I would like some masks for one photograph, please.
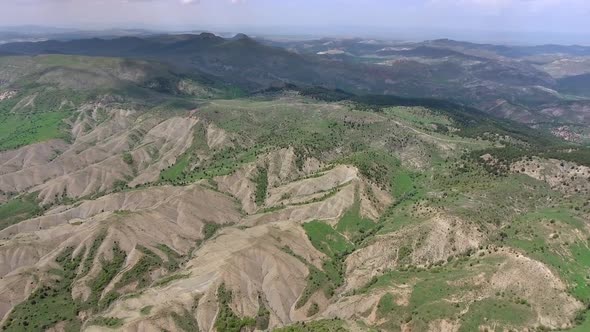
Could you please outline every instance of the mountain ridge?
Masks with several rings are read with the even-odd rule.
[[[579,114],[580,108],[569,106],[570,90],[551,75],[561,64],[550,55],[548,64],[539,64],[538,60],[531,61],[505,57],[501,52],[520,52],[518,47],[499,46],[440,40],[417,43],[394,43],[390,42],[364,43],[360,40],[336,39],[304,42],[268,42],[239,34],[231,38],[223,38],[210,33],[202,33],[197,35],[192,34],[65,41],[49,41],[34,43],[17,43],[1,45],[0,52],[34,55],[48,53],[94,56],[124,56],[168,63],[184,71],[205,72],[249,91],[255,91],[283,83],[340,89],[357,94],[386,94],[410,97],[430,97],[463,103],[498,116],[532,124],[546,122],[552,117],[543,111],[557,105],[572,118],[586,119]],[[577,97],[580,103],[590,103],[583,95]],[[554,50],[549,47],[540,47],[537,51]],[[312,52],[306,51],[305,45],[311,45]],[[554,69],[546,73],[544,65]],[[340,51],[331,55],[331,49]]]
[[[425,63],[424,57],[402,58],[394,68],[362,62],[357,64],[274,48],[248,38],[229,40],[210,35],[155,36],[148,40],[68,42],[71,53],[86,44],[93,53],[106,42],[132,54],[148,44],[150,55],[121,57],[50,54],[0,57],[0,262],[0,324],[5,331],[122,331],[299,332],[390,331],[467,332],[487,329],[576,331],[590,326],[588,274],[590,270],[590,148],[568,128],[588,129],[562,110],[562,102],[540,103],[546,122],[530,125],[499,117],[445,96],[444,91],[424,97],[387,95],[337,88],[356,79],[394,79],[408,88],[407,74],[422,69],[411,78],[417,90],[442,67]],[[509,89],[519,77],[519,67],[503,64],[507,74],[492,86]],[[492,62],[477,64],[475,73],[496,71]],[[569,106],[584,114],[584,100],[571,98]],[[512,109],[499,103],[494,112],[509,113]],[[457,94],[468,89],[456,82]],[[568,121],[557,126],[550,119]]]

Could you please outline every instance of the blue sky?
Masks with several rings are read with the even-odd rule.
[[[1,0],[0,21],[2,25],[20,25],[27,24],[90,28],[133,27],[167,28],[171,29],[210,28],[231,30],[270,31],[275,34],[300,32],[306,34],[389,35],[393,38],[430,37],[463,37],[467,39],[501,39],[505,38],[524,41],[528,38],[540,38],[552,43],[556,41],[590,43],[588,36],[590,29],[590,0],[330,0]]]

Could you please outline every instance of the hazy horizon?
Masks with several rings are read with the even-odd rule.
[[[589,44],[590,23],[587,19],[590,13],[590,3],[580,0],[429,0],[403,1],[367,0],[363,1],[341,0],[312,1],[228,0],[44,0],[17,0],[5,4],[0,17],[3,26],[48,26],[89,30],[95,29],[132,28],[167,31],[202,30],[251,33],[256,34],[323,36],[353,36],[389,39],[425,39],[448,38],[482,42],[495,42],[533,44],[551,43],[564,44]]]

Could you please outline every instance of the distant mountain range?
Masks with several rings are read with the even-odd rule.
[[[553,45],[533,46],[509,46],[471,43],[444,39],[415,43],[382,41],[362,39],[326,39],[285,42],[251,38],[241,33],[232,38],[223,38],[211,33],[196,34],[132,36],[114,38],[96,38],[65,41],[51,40],[36,42],[11,43],[0,45],[0,54],[24,55],[57,54],[137,58],[165,62],[184,72],[192,70],[209,74],[241,87],[247,91],[255,91],[288,83],[339,89],[358,94],[386,94],[410,97],[424,97],[445,99],[470,105],[494,115],[533,124],[553,122],[566,123],[590,123],[588,94],[583,85],[584,75],[577,79],[568,77],[590,73],[590,51],[590,47]],[[544,110],[560,108],[559,118]]]

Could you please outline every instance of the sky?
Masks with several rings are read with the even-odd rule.
[[[590,43],[590,0],[0,0],[0,26],[33,25],[93,29],[116,28],[141,28],[174,30],[205,29],[274,34],[329,35],[348,35],[386,37],[392,39],[425,38],[453,38],[525,42],[537,42]]]

